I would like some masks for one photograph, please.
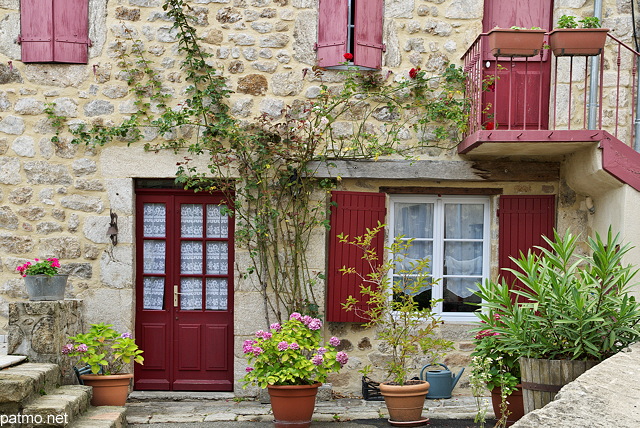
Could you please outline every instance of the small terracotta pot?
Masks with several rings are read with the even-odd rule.
[[[507,397],[507,409],[509,413],[507,419],[506,426],[510,426],[524,416],[524,409],[522,389],[520,384],[516,385],[518,389]],[[502,413],[500,408],[501,402],[501,388],[497,387],[491,390],[491,394],[492,405],[496,419],[500,419]]]
[[[301,428],[306,428],[310,426],[315,407],[316,397],[318,389],[322,384],[318,382],[312,385],[289,385],[285,386],[275,385],[268,385],[268,390],[270,397],[272,410],[274,415],[274,427]]]
[[[381,393],[384,397],[387,408],[390,416],[389,421],[393,426],[395,422],[405,423],[406,422],[419,422],[424,421],[426,424],[426,419],[422,417],[422,413],[426,396],[429,390],[429,383],[425,381],[412,380],[401,386],[390,384],[386,382],[381,383],[379,387]]]
[[[133,377],[132,373],[122,373],[124,374],[106,375],[97,375],[93,374],[87,375],[82,375],[81,378],[85,385],[93,387],[91,403],[94,406],[124,406],[128,396],[130,382]]]

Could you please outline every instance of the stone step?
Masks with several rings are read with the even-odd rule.
[[[123,428],[127,426],[126,417],[126,407],[104,406],[98,407],[90,407],[88,411],[75,421],[69,425],[69,428]]]
[[[50,394],[44,395],[34,400],[23,407],[22,414],[33,416],[33,423],[23,423],[21,428],[29,428],[62,427],[66,426],[76,419],[89,408],[92,388],[87,386],[75,385],[65,385],[58,388]]]
[[[3,369],[12,366],[18,365],[24,362],[27,358],[26,356],[18,355],[1,355],[0,353],[0,369]]]
[[[38,363],[25,363],[0,370],[0,409],[7,411],[13,409],[20,411],[22,404],[41,395],[50,393],[60,385],[61,381],[61,373],[59,368],[56,364]]]

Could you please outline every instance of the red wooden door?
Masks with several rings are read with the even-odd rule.
[[[545,49],[542,54],[531,58],[496,59],[489,51],[485,42],[483,55],[484,61],[484,77],[497,78],[488,91],[483,92],[484,105],[489,107],[483,119],[486,129],[548,129],[551,63],[549,51]],[[550,31],[552,23],[553,0],[484,0],[483,32],[487,32],[496,27],[505,28],[516,26],[526,28],[539,27]]]
[[[505,268],[517,269],[515,264],[509,257],[519,258],[521,253],[525,254],[535,246],[548,247],[542,236],[553,238],[553,231],[555,223],[555,196],[550,195],[500,196],[499,209],[499,260],[500,276],[510,284],[514,284],[515,276],[510,272],[501,270]]]
[[[144,351],[145,363],[135,369],[135,390],[174,390],[229,391],[233,390],[233,223],[225,213],[222,196],[202,195],[176,190],[137,190],[136,227],[137,244],[136,249],[136,338]]]

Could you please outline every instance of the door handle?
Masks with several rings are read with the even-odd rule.
[[[179,300],[178,296],[183,293],[178,292],[178,285],[174,285],[173,302],[174,307],[178,307],[179,303],[178,300]]]

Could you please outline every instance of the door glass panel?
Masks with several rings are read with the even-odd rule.
[[[482,239],[483,233],[484,204],[445,204],[445,239]]]
[[[145,203],[143,209],[143,233],[145,237],[165,237],[166,229],[166,208],[164,204],[160,203]]]
[[[164,309],[164,277],[145,277],[143,280],[143,308],[146,310],[160,310]]]
[[[207,206],[207,238],[228,238],[228,217],[226,214],[222,214],[222,210],[224,206],[209,204]]]
[[[181,244],[181,274],[195,274],[199,275],[203,273],[203,264],[202,243],[199,241],[183,241]]]
[[[430,203],[397,203],[395,206],[395,226],[396,236],[403,235],[408,238],[433,238],[434,208],[434,204]]]
[[[202,278],[181,278],[180,305],[181,310],[202,310]]]
[[[218,278],[207,278],[206,283],[206,310],[227,310],[228,294],[227,280]]]
[[[165,241],[157,240],[145,240],[143,244],[143,273],[148,274],[165,274],[165,255],[166,253],[165,248],[166,246]]]
[[[209,275],[226,275],[228,272],[228,246],[227,242],[207,242],[207,252],[206,273]]]
[[[203,208],[201,204],[181,204],[181,236],[188,238],[201,238],[203,235]]]

